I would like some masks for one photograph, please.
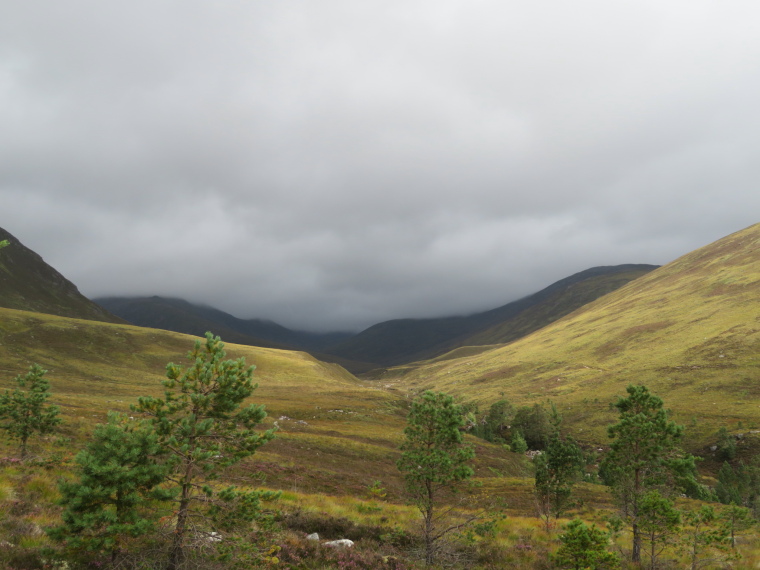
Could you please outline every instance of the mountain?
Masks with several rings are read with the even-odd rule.
[[[338,363],[355,373],[366,372],[374,368],[410,362],[441,354],[457,346],[493,344],[508,342],[542,327],[587,303],[654,269],[653,265],[620,265],[589,269],[559,281],[536,294],[492,310],[467,316],[429,319],[399,319],[376,324],[355,336],[350,333],[312,333],[291,330],[270,321],[254,319],[244,320],[210,307],[192,304],[184,300],[154,296],[138,298],[111,297],[94,299],[105,309],[133,324],[201,336],[208,330],[228,341],[248,345],[309,351],[322,360]]]
[[[693,440],[708,441],[717,428],[760,430],[760,231],[759,223],[686,255],[634,281],[527,336],[503,346],[485,348],[476,354],[461,350],[427,361],[390,370],[381,376],[386,384],[399,382],[412,389],[438,389],[484,405],[505,396],[518,406],[551,399],[565,415],[565,421],[581,440],[604,442],[606,428],[615,416],[609,405],[625,392],[627,384],[644,384],[664,399],[679,423],[687,424]]]
[[[110,322],[124,322],[88,299],[80,293],[75,285],[46,263],[38,254],[24,246],[20,241],[0,227],[0,241],[8,240],[11,244],[0,251],[0,307],[92,320]]]
[[[397,319],[376,324],[338,345],[324,351],[349,360],[373,363],[378,366],[391,366],[430,358],[444,353],[459,346],[496,344],[510,342],[543,327],[582,306],[653,270],[658,266],[629,264],[591,268],[561,280],[532,295],[488,311],[466,316],[424,319]]]
[[[135,325],[148,327],[201,336],[207,331],[211,331],[226,341],[254,346],[319,351],[352,335],[348,333],[314,333],[292,330],[271,321],[255,319],[239,319],[225,312],[210,307],[193,304],[181,299],[167,298],[153,296],[137,298],[111,297],[95,299],[95,302],[114,314]]]

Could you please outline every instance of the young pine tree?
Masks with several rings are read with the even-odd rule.
[[[681,453],[678,444],[682,436],[683,428],[670,420],[660,398],[650,393],[646,387],[630,385],[627,389],[628,397],[619,399],[615,405],[619,411],[619,421],[608,429],[609,435],[613,440],[609,452],[601,464],[600,471],[606,483],[611,486],[625,518],[632,527],[632,542],[631,559],[635,564],[640,562],[642,541],[641,522],[641,501],[646,493],[655,489],[669,489],[673,492],[684,489],[693,494],[701,490],[695,479],[694,459]]]
[[[684,527],[681,533],[681,549],[688,557],[690,570],[697,570],[704,567],[708,564],[712,567],[723,567],[723,563],[738,558],[737,552],[730,552],[732,547],[731,536],[729,528],[710,505],[702,505],[700,508],[684,512]]]
[[[556,566],[560,568],[567,568],[575,570],[595,570],[619,568],[619,561],[617,556],[606,549],[610,539],[609,535],[594,525],[590,527],[578,519],[574,519],[564,527],[565,532],[559,537],[561,543],[560,547],[552,558]]]
[[[433,563],[437,541],[450,531],[460,528],[461,525],[450,525],[438,511],[441,500],[446,495],[455,492],[460,483],[471,477],[474,473],[469,464],[474,457],[474,451],[471,446],[464,444],[460,429],[464,424],[464,414],[461,406],[455,404],[452,397],[445,394],[426,391],[412,403],[405,430],[406,439],[401,448],[402,455],[397,465],[404,478],[407,491],[422,515],[427,564]]]
[[[147,508],[151,500],[167,500],[173,497],[171,493],[158,487],[167,477],[167,465],[160,461],[162,453],[157,434],[146,423],[131,422],[115,413],[111,413],[106,424],[97,425],[91,442],[75,457],[77,480],[60,482],[63,524],[47,531],[52,539],[65,542],[67,549],[74,553],[110,553],[111,563],[115,562],[126,541],[154,530],[154,518]]]
[[[18,387],[12,391],[6,390],[4,394],[0,394],[0,429],[4,429],[12,439],[18,440],[20,444],[20,453],[22,458],[26,457],[28,440],[34,434],[44,435],[53,432],[55,428],[61,421],[58,415],[60,410],[57,406],[45,404],[50,396],[50,384],[44,376],[47,371],[38,365],[33,364],[24,376],[19,375],[15,379]]]
[[[680,512],[676,509],[672,500],[663,496],[657,491],[650,491],[643,496],[639,505],[639,526],[644,539],[648,543],[649,565],[650,570],[654,570],[658,567],[657,560],[660,555],[667,546],[672,543],[678,531],[681,520]]]
[[[259,498],[274,495],[255,491],[242,492],[231,486],[217,493],[209,483],[218,477],[224,469],[253,454],[260,446],[274,437],[274,430],[258,432],[254,429],[266,416],[263,405],[242,405],[257,387],[252,382],[253,366],[246,366],[244,359],[225,360],[224,344],[210,333],[206,333],[205,344],[198,341],[188,355],[192,365],[185,369],[172,363],[167,365],[164,398],[142,397],[132,410],[150,416],[150,423],[158,438],[158,442],[169,455],[168,461],[172,468],[167,478],[176,492],[176,525],[166,570],[177,570],[186,558],[186,543],[191,518],[205,519],[206,524],[230,524],[230,518],[234,515],[252,521],[258,514]],[[227,503],[228,507],[220,507],[220,502]]]
[[[542,454],[536,456],[533,461],[535,470],[535,491],[539,514],[544,521],[547,532],[552,526],[551,518],[558,519],[569,506],[573,487],[578,477],[580,470],[583,465],[583,453],[575,441],[570,438],[563,439],[556,433],[551,438],[546,448]]]

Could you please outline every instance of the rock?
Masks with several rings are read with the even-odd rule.
[[[717,445],[711,445],[713,446],[709,446],[711,447],[709,448],[711,452],[713,452],[717,451]]]
[[[319,541],[320,539],[318,533],[313,533],[306,536],[306,540],[308,540]]]
[[[324,547],[339,548],[351,548],[354,546],[354,542],[348,539],[341,539],[324,543]]]

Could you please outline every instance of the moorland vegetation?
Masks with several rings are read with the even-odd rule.
[[[221,356],[221,343],[212,335],[199,345],[189,336],[112,322],[8,308],[0,309],[0,378],[6,403],[32,394],[15,380],[36,361],[48,369],[39,416],[58,408],[53,433],[29,432],[24,458],[17,438],[0,439],[0,566],[11,569],[52,568],[307,568],[750,568],[760,563],[755,521],[760,513],[760,448],[758,307],[760,226],[753,226],[644,276],[528,336],[505,345],[464,347],[429,360],[376,371],[360,378],[302,352],[227,344],[231,359]],[[354,548],[331,549],[324,540],[354,540]],[[186,367],[165,364],[180,360],[190,344],[195,347]],[[255,365],[256,392],[249,364]]]

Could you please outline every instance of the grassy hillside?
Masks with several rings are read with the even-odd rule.
[[[270,415],[264,426],[278,426],[278,437],[224,477],[226,481],[285,490],[277,506],[286,532],[278,538],[284,556],[288,548],[304,548],[303,534],[317,530],[333,539],[349,535],[364,541],[364,552],[374,552],[387,536],[417,530],[418,514],[404,505],[396,464],[410,393],[425,388],[441,389],[484,406],[504,395],[518,405],[551,399],[557,402],[572,432],[588,444],[605,441],[604,428],[615,419],[608,406],[632,382],[644,383],[666,399],[677,420],[689,426],[692,445],[707,446],[714,430],[723,425],[746,434],[741,445],[757,445],[760,428],[760,289],[760,228],[759,224],[673,262],[508,345],[464,346],[430,360],[390,370],[373,380],[358,379],[342,368],[300,352],[228,344],[229,357],[243,356],[256,367],[258,387],[251,400],[265,404]],[[110,409],[126,412],[139,395],[160,393],[166,362],[183,363],[194,338],[179,333],[0,308],[0,389],[11,385],[11,379],[36,361],[49,370],[54,402],[61,405],[65,421],[62,432],[32,444],[47,451],[40,460],[21,465],[11,459],[12,449],[0,439],[0,513],[0,526],[14,546],[8,556],[44,545],[41,528],[55,521],[55,483],[72,456]],[[463,492],[464,509],[490,506],[511,516],[496,523],[494,537],[488,541],[461,538],[448,568],[547,568],[549,552],[557,550],[557,538],[544,532],[536,518],[531,465],[528,458],[467,436],[476,447],[476,486]],[[611,506],[609,491],[598,485],[582,483],[575,488],[579,504],[569,513],[600,524]],[[758,565],[760,557],[755,537],[742,537],[743,564]],[[389,492],[385,500],[370,499],[369,486],[377,480]],[[584,294],[569,285],[548,300]],[[481,337],[479,342],[496,341],[505,332],[497,327]],[[538,308],[526,321],[537,323],[546,315]],[[307,559],[301,567],[338,567],[338,563],[320,566]],[[414,558],[415,544],[409,543],[402,555]],[[617,546],[629,543],[624,533]]]
[[[760,223],[706,246],[642,277],[554,323],[508,345],[470,352],[460,350],[445,357],[387,371],[382,377],[385,383],[398,382],[415,389],[432,388],[458,394],[463,400],[474,400],[484,404],[498,399],[501,393],[518,405],[551,399],[558,403],[566,421],[580,439],[598,443],[606,441],[605,428],[615,417],[609,406],[632,383],[642,383],[663,397],[678,421],[687,425],[693,446],[699,439],[703,445],[717,428],[724,425],[733,431],[760,431]]]
[[[427,319],[398,319],[377,324],[325,352],[355,361],[373,363],[378,366],[396,365],[434,357],[460,346],[508,342],[534,331],[599,297],[647,273],[657,266],[648,265],[622,265],[618,266],[592,268],[563,279],[532,295],[491,310],[467,316]]]
[[[40,256],[20,243],[14,236],[0,228],[0,241],[8,240],[11,244],[0,252],[0,307],[25,310],[56,315],[110,322],[124,322],[82,295],[75,286],[57,271],[44,262]]]
[[[251,400],[266,405],[269,416],[265,425],[279,425],[278,437],[255,455],[253,463],[243,468],[243,473],[263,472],[267,486],[313,492],[361,495],[374,480],[381,479],[393,498],[399,499],[401,486],[395,465],[407,410],[407,399],[401,392],[359,380],[337,365],[322,362],[305,353],[227,344],[228,357],[242,357],[256,366],[255,378],[259,385]],[[105,420],[108,409],[129,413],[129,404],[144,394],[161,394],[166,362],[182,363],[195,338],[186,335],[132,326],[101,323],[0,308],[0,388],[10,387],[14,377],[35,361],[47,369],[55,403],[61,406],[65,421],[62,435],[80,445],[89,435],[94,424]],[[504,453],[496,446],[478,442],[480,454],[478,471],[485,477],[493,477],[495,473],[520,474],[525,472],[525,463],[522,457]]]

